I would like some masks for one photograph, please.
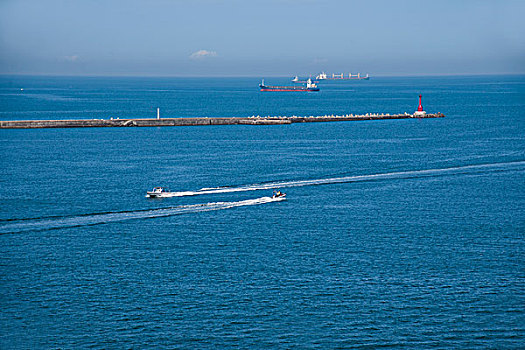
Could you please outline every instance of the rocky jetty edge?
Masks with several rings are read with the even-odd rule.
[[[72,128],[95,127],[150,127],[173,126],[193,126],[216,125],[276,125],[311,122],[330,122],[353,121],[376,120],[406,119],[413,118],[423,119],[424,118],[439,118],[446,117],[441,113],[428,113],[423,115],[403,113],[405,114],[388,114],[369,113],[362,115],[347,114],[343,115],[303,116],[261,116],[239,117],[200,117],[178,118],[137,118],[121,119],[117,118],[105,119],[75,119],[53,120],[8,120],[0,121],[0,129],[19,129],[42,128]]]

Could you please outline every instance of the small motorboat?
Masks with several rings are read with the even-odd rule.
[[[149,191],[147,192],[146,197],[149,198],[156,198],[169,197],[170,192],[171,193],[168,189],[161,187],[156,187]]]
[[[286,194],[282,192],[279,189],[278,191],[274,191],[272,197],[272,199],[279,198],[285,198],[286,196]]]

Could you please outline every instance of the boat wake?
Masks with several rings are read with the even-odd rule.
[[[267,203],[283,201],[285,198],[260,197],[258,198],[232,202],[215,202],[199,204],[177,206],[157,209],[116,212],[98,213],[83,215],[60,217],[50,217],[42,218],[13,220],[4,225],[0,225],[0,234],[18,233],[28,231],[37,231],[66,228],[75,227],[89,226],[129,220],[165,217],[184,214],[228,209],[237,207],[258,205]]]
[[[428,177],[464,174],[472,174],[480,172],[490,172],[520,170],[525,170],[525,161],[514,161],[516,162],[495,163],[431,169],[394,172],[378,174],[335,177],[305,180],[285,181],[278,181],[232,187],[227,187],[223,186],[211,188],[204,188],[194,191],[186,191],[172,192],[165,195],[165,197],[179,197],[212,194],[217,194],[263,190],[268,190],[282,188],[298,187],[319,185],[356,182],[392,179],[404,179]]]
[[[68,216],[21,219],[14,219],[0,223],[0,234],[5,234],[23,232],[87,226],[138,219],[165,217],[184,214],[227,209],[238,207],[256,205],[286,200],[284,198],[261,197],[259,198],[228,202],[212,202],[199,204],[175,206],[165,208],[115,212],[98,213]],[[261,190],[331,184],[371,181],[390,179],[403,179],[458,175],[463,174],[483,174],[510,171],[525,171],[525,161],[516,161],[514,162],[496,163],[462,166],[446,168],[406,171],[378,174],[334,177],[306,180],[268,182],[259,184],[247,185],[232,187],[223,187],[205,188],[195,191],[171,192],[165,196],[176,197],[241,192]]]

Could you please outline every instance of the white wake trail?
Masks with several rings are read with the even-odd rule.
[[[258,198],[232,202],[216,202],[188,205],[157,209],[147,210],[141,210],[126,212],[115,212],[87,215],[82,215],[59,218],[30,219],[26,220],[15,221],[0,226],[0,234],[5,234],[36,230],[45,230],[72,227],[88,226],[137,219],[143,219],[165,217],[184,214],[227,209],[237,207],[257,205],[286,200],[284,198],[260,197]]]
[[[461,166],[456,167],[406,171],[367,175],[359,175],[316,179],[308,180],[286,181],[280,181],[234,187],[224,187],[204,188],[194,191],[185,191],[173,192],[165,197],[179,197],[212,194],[218,194],[250,191],[307,186],[329,184],[344,183],[388,179],[401,179],[455,174],[459,174],[481,170],[487,170],[491,171],[519,169],[525,167],[525,161],[518,161],[514,162],[498,163]]]

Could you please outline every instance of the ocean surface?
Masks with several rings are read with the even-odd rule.
[[[0,130],[0,349],[158,348],[217,349],[297,348],[502,349],[524,348],[525,340],[525,76],[403,77],[320,83],[320,93],[260,93],[257,88],[260,78],[101,78],[4,76],[0,78],[0,120],[155,117],[157,106],[164,117],[282,115],[306,115],[414,112],[421,92],[426,112],[443,112],[446,118],[297,124],[276,126],[235,126]],[[147,190],[160,185],[179,193],[175,197],[155,200],[144,198]],[[286,201],[269,200],[274,188],[287,193]],[[266,84],[286,84],[290,79],[266,77]]]

